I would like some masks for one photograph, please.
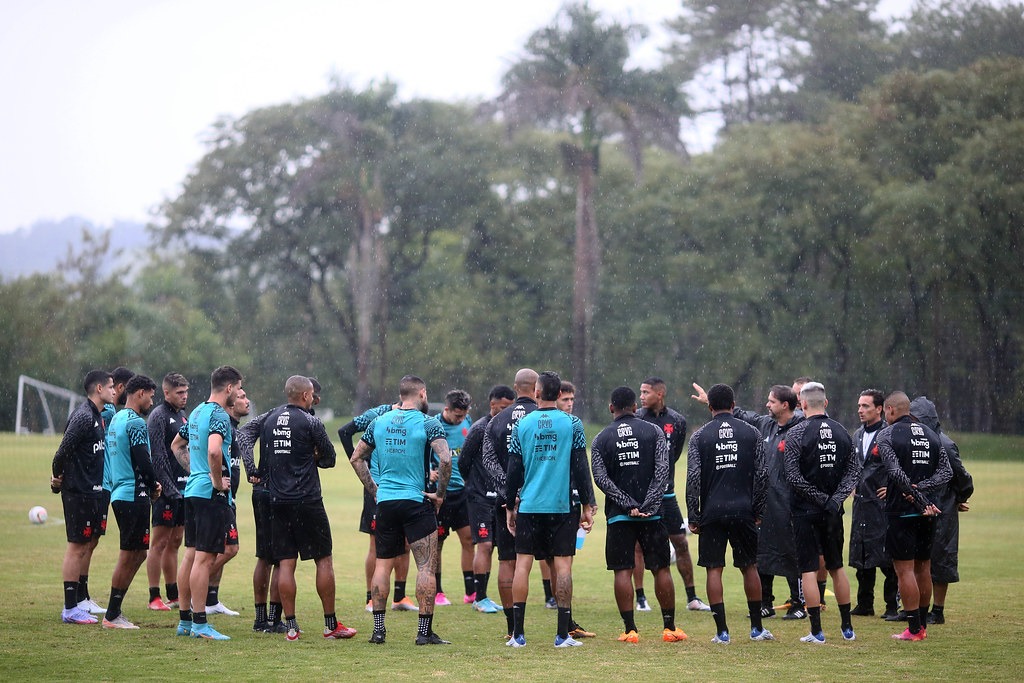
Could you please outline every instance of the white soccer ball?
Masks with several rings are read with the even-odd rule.
[[[28,515],[30,521],[34,524],[44,524],[48,518],[48,514],[45,508],[41,506],[34,506],[29,510]]]

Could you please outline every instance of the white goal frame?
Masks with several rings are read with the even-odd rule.
[[[22,434],[22,416],[25,388],[34,389],[38,393],[47,424],[46,428],[43,433],[52,435],[57,433],[57,427],[47,399],[47,394],[68,400],[67,414],[64,418],[65,422],[79,405],[86,400],[84,396],[74,391],[38,380],[21,374],[18,381],[18,391],[15,433]]]

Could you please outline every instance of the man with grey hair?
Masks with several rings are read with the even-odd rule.
[[[844,531],[842,518],[844,502],[858,483],[861,462],[854,456],[851,437],[840,423],[828,417],[826,410],[828,403],[824,386],[817,382],[808,382],[800,389],[800,401],[805,420],[790,430],[784,452],[784,465],[787,480],[793,488],[792,506],[794,535],[811,632],[800,641],[815,644],[825,644],[825,637],[821,627],[820,591],[816,579],[820,561],[819,556],[823,556],[826,569],[831,576],[841,618],[841,632],[845,640],[855,640],[850,613],[850,584],[843,568]]]

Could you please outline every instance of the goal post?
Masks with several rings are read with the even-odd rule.
[[[55,415],[65,423],[72,413],[86,398],[81,394],[72,390],[47,383],[21,374],[18,381],[17,409],[15,429],[16,434],[40,433],[47,434],[57,434],[60,425],[55,422]]]

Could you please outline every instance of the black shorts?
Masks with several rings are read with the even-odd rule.
[[[499,561],[515,561],[516,557],[516,543],[515,538],[508,529],[507,522],[507,509],[503,506],[495,506],[495,528],[494,543],[497,550],[497,556]]]
[[[467,499],[467,508],[473,543],[493,543],[496,530],[496,523],[494,499],[480,496],[469,495]]]
[[[822,512],[814,515],[794,515],[792,521],[797,553],[797,570],[802,573],[817,571],[820,566],[819,555],[824,557],[825,566],[829,571],[843,567],[844,530],[842,514]]]
[[[717,521],[701,526],[698,538],[698,565],[707,568],[725,567],[725,553],[727,541],[733,551],[733,566],[742,569],[756,564],[757,558],[758,530],[753,521],[734,519]]]
[[[557,557],[574,556],[576,551],[576,537],[579,526],[579,517],[571,512],[566,513],[518,513],[516,520],[515,548],[517,554],[531,554],[538,560]]]
[[[364,489],[363,504],[358,531],[369,534],[375,534],[376,503],[373,497]]]
[[[213,498],[185,497],[185,519],[184,542],[186,548],[193,547],[196,551],[216,554],[223,553],[225,548],[225,539],[230,518],[230,508],[225,497],[215,495]]]
[[[638,542],[642,550],[646,569],[653,571],[670,566],[670,557],[669,542],[667,530],[660,520],[636,521],[623,521],[608,524],[607,529],[605,554],[607,568],[612,571],[629,570],[635,568],[635,548]]]
[[[437,520],[433,503],[428,501],[394,500],[377,503],[376,519],[376,558],[389,559],[398,557],[406,553],[406,543],[413,543],[437,531]]]
[[[150,520],[151,507],[149,498],[140,500],[126,501],[112,501],[111,505],[119,528],[120,536],[120,549],[126,551],[137,551],[148,550],[149,546]]]
[[[62,492],[61,497],[65,521],[67,542],[81,544],[89,543],[105,534],[109,499],[107,495],[93,496]]]
[[[668,496],[663,498],[661,509],[661,522],[665,527],[669,536],[685,535],[687,530],[676,496]]]
[[[935,531],[935,519],[931,517],[917,516],[915,517],[889,517],[886,538],[886,548],[893,561],[907,561],[914,560],[919,561],[930,560],[933,546]]]
[[[162,496],[152,501],[152,510],[151,523],[153,527],[161,526],[170,527],[179,527],[184,525],[184,501],[182,498],[174,499],[168,499]]]
[[[235,504],[231,504],[229,507],[230,512],[228,525],[225,537],[225,546],[238,546],[239,542],[237,526],[237,512]]]
[[[308,502],[290,503],[272,503],[272,539],[273,559],[277,562],[288,559],[317,560],[333,554],[332,539],[329,521],[322,500]]]
[[[269,562],[274,562],[272,546],[272,512],[269,491],[253,489],[252,502],[255,526],[255,557]]]
[[[469,526],[468,503],[468,497],[464,489],[453,492],[448,492],[437,514],[438,520],[438,535],[440,540],[445,540],[452,530],[457,530]]]

